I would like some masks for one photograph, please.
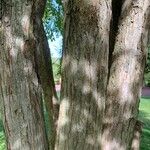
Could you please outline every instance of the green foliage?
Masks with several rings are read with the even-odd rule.
[[[145,85],[150,87],[150,47],[149,45],[148,51],[146,64],[145,69],[144,75],[144,79]]]
[[[139,149],[144,150],[150,150],[150,98],[143,98],[141,99],[140,108],[139,119],[144,123],[142,133],[141,144],[141,148]]]
[[[47,0],[47,3],[45,12],[43,20],[45,29],[48,39],[53,40],[55,39],[55,37],[63,34],[63,6],[61,2],[61,0]]]
[[[61,77],[61,59],[59,58],[52,58],[53,70],[54,78],[55,82],[59,81]]]
[[[49,40],[50,39],[51,41],[55,40],[55,38],[61,35],[62,37],[63,31],[63,6],[61,0],[47,0],[47,1],[44,17],[43,19],[45,31],[46,31],[46,34]],[[53,68],[54,77],[55,81],[58,81],[60,78],[61,70],[60,72],[61,68],[60,63],[60,59],[52,58]],[[60,51],[61,53],[61,50]]]
[[[144,77],[144,81],[146,86],[150,87],[150,72],[145,72]]]

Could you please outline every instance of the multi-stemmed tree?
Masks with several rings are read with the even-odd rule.
[[[62,89],[61,100],[58,123],[56,124],[57,113],[52,101],[52,96],[55,95],[50,56],[47,40],[42,23],[42,19],[45,7],[46,0],[35,0],[25,1],[9,0],[6,2],[3,0],[1,13],[0,40],[1,51],[0,54],[0,66],[1,99],[3,108],[3,119],[7,140],[7,145],[8,149],[37,149],[41,150],[48,149],[47,139],[45,131],[42,107],[42,92],[43,94],[49,116],[50,133],[49,150],[111,150],[139,149],[139,140],[140,124],[137,119],[140,94],[140,90],[142,86],[144,69],[146,56],[147,41],[148,41],[150,0],[87,0],[72,0],[64,1],[64,9],[65,13],[64,22],[64,36],[62,72]]]
[[[115,149],[115,150],[138,149],[140,127],[140,123],[137,119],[140,94],[142,86],[147,44],[149,23],[148,21],[150,8],[150,0],[138,0],[134,1],[130,0],[123,0],[118,2],[117,0],[91,0],[87,1],[79,0],[68,0],[65,4],[65,15],[64,42],[62,84],[62,93],[58,125],[57,139],[55,149],[58,150],[99,150],[97,149],[110,150]]]

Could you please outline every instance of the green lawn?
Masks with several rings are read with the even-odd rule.
[[[139,119],[144,123],[143,128],[142,138],[141,143],[141,148],[139,149],[144,150],[150,150],[150,97],[149,99],[147,98],[142,98],[141,101],[140,106],[140,110]],[[3,132],[2,120],[0,119],[0,150],[6,150],[5,145],[5,138]],[[0,117],[1,118],[1,115]]]
[[[142,98],[141,100],[140,107],[139,120],[140,120],[144,123],[143,128],[141,143],[141,148],[139,149],[144,150],[150,150],[150,97],[149,99],[147,98]]]
[[[4,136],[2,123],[1,116],[0,117],[0,150],[5,150],[6,149],[5,146],[6,148],[5,143],[5,137]]]

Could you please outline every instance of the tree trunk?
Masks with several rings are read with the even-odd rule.
[[[38,1],[34,2],[33,9],[34,10],[33,15],[34,15],[33,22],[33,33],[35,38],[37,51],[36,52],[36,60],[39,78],[42,86],[44,97],[45,107],[48,114],[48,119],[49,131],[48,135],[49,139],[49,146],[50,150],[53,150],[55,141],[56,129],[55,123],[58,117],[58,113],[59,109],[57,93],[56,93],[54,80],[53,75],[52,65],[50,51],[47,38],[45,33],[42,21],[41,15],[44,10],[45,7],[41,8],[42,3],[46,4],[46,0],[36,0]]]
[[[135,124],[134,130],[133,137],[131,145],[131,150],[139,150],[140,148],[140,140],[142,129],[142,123],[141,122],[137,120],[137,122]]]
[[[62,90],[60,110],[58,124],[57,137],[55,150],[99,150],[100,148],[102,122],[104,109],[106,85],[107,81],[108,65],[109,39],[109,32],[111,13],[111,0],[95,1],[96,0],[83,1],[69,0],[65,5],[65,30],[64,41],[62,81]]]
[[[36,56],[37,50],[37,45],[34,33],[34,21],[35,17],[37,17],[38,21],[41,21],[43,14],[44,6],[44,2],[42,1],[9,0],[5,1],[3,0],[2,3],[3,7],[1,27],[0,30],[1,38],[0,45],[2,46],[2,50],[0,52],[0,79],[1,91],[0,98],[3,103],[3,120],[7,141],[7,150],[32,150],[30,149],[38,150],[48,150],[48,146],[44,123],[44,120],[42,106],[42,89],[39,83],[39,76],[38,72]],[[35,8],[40,5],[41,10],[38,17],[33,13],[35,13]],[[38,4],[38,6],[36,2],[42,2]]]
[[[147,38],[147,31],[145,30],[145,26],[147,19],[145,16],[149,8],[150,2],[149,0],[143,0],[129,1],[125,0],[123,5],[119,24],[118,29],[114,50],[112,57],[112,63],[110,71],[110,75],[107,90],[107,94],[106,103],[104,124],[103,128],[102,149],[105,150],[113,150],[111,149],[120,150],[124,150],[131,149],[131,145],[133,137],[133,135],[137,120],[139,102],[142,85],[143,79],[144,70],[146,54]]]

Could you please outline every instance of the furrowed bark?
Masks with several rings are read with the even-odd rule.
[[[141,39],[141,43],[140,48],[146,51],[146,56],[148,56],[147,53],[148,53],[149,43],[149,39],[150,23],[150,10],[149,8],[145,15],[144,18],[145,16],[145,26],[143,26],[144,28]],[[137,120],[134,127],[133,136],[131,146],[131,150],[140,150],[140,144],[142,129],[143,123],[141,121]]]
[[[35,38],[33,32],[33,27],[34,25],[32,13],[33,13],[32,7],[35,1],[15,0],[9,0],[5,1],[2,1],[3,7],[3,11],[0,30],[1,38],[0,45],[3,47],[0,51],[0,85],[1,89],[0,96],[0,100],[2,100],[3,112],[3,120],[7,142],[7,150],[30,150],[32,149],[37,150],[48,150],[48,145],[47,140],[44,123],[44,119],[42,107],[42,89],[39,83],[35,54],[36,50],[36,43]]]
[[[144,70],[146,54],[146,46],[142,43],[147,43],[145,32],[145,26],[146,20],[145,15],[149,8],[150,3],[149,0],[138,0],[136,1],[125,1],[123,5],[120,20],[118,34],[116,38],[116,41],[112,58],[112,63],[108,85],[107,90],[107,94],[106,103],[104,124],[103,128],[102,149],[105,150],[113,150],[111,149],[120,150],[124,150],[131,149],[131,144],[133,136],[134,130],[137,120],[139,102],[140,94],[142,86]]]
[[[100,148],[102,121],[104,109],[105,95],[107,79],[108,69],[109,36],[109,32],[111,15],[111,0],[104,0],[100,1],[96,0],[83,1],[79,0],[69,0],[65,5],[65,30],[64,43],[63,60],[62,83],[62,90],[60,110],[58,123],[57,138],[55,148],[55,150],[99,150]]]
[[[109,37],[110,35],[109,42],[109,63],[108,67],[109,71],[110,74],[110,69],[112,62],[112,54],[114,50],[115,42],[118,30],[119,19],[121,14],[121,11],[123,0],[118,0],[120,1],[116,0],[112,0],[112,15],[110,27],[110,33]]]

